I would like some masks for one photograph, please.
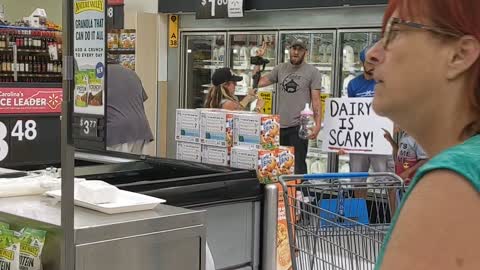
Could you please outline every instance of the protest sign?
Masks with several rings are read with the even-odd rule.
[[[393,133],[393,122],[386,118],[378,116],[373,110],[372,105],[372,98],[329,98],[326,103],[324,127],[322,134],[323,143],[322,150],[326,152],[337,152],[342,149],[349,153],[373,154],[388,155],[392,155],[392,148],[388,141],[384,138],[384,133],[383,128]]]

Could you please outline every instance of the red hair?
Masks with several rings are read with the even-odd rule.
[[[415,21],[422,23],[426,21],[417,21],[421,19],[428,20],[429,25],[438,27],[455,32],[458,32],[475,37],[480,42],[480,0],[389,0],[389,4],[386,10],[383,20],[383,24],[384,30],[388,21],[394,12],[398,11],[401,19]],[[480,132],[480,57],[469,70],[469,94],[473,95],[471,99],[473,106],[477,113],[477,122],[469,125],[466,129],[475,129],[472,131]]]

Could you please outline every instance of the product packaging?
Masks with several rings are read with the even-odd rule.
[[[179,160],[191,161],[196,162],[201,162],[202,160],[202,148],[201,144],[197,143],[181,142],[177,142],[177,146],[176,157]]]
[[[0,269],[13,270],[19,270],[20,264],[19,265],[20,255],[20,242],[19,238],[15,234],[15,232],[7,229],[0,229]]]
[[[295,164],[295,151],[294,147],[290,147],[280,146],[276,151],[277,162],[278,168],[278,175],[290,175],[294,174]]]
[[[230,156],[230,151],[231,149],[227,147],[221,147],[206,145],[202,145],[202,163],[215,165],[224,166],[229,166]]]
[[[20,266],[20,270],[41,270],[42,268],[41,255],[45,244],[46,236],[46,232],[41,230],[37,230],[29,228],[24,228],[20,233],[20,258],[19,262]]]
[[[98,78],[94,69],[90,69],[89,71],[88,69],[88,88],[89,92],[88,101],[88,106],[102,106],[103,104],[103,84],[102,79]]]
[[[130,41],[130,48],[133,49],[136,47],[136,34],[135,30],[132,30],[130,33],[129,37]]]
[[[256,170],[257,166],[258,158],[258,150],[243,146],[237,146],[232,148],[230,162],[230,167],[235,168],[250,170]]]
[[[271,150],[266,150],[264,149],[258,150],[257,169],[257,175],[260,183],[264,184],[268,184],[278,182],[279,176],[282,175],[291,175],[294,173],[295,161],[294,151],[294,147],[286,147],[280,146],[279,148]]]
[[[258,151],[257,175],[260,183],[265,184],[270,184],[278,181],[278,175],[277,154],[277,150],[266,150],[262,149]]]
[[[108,33],[107,40],[108,48],[111,49],[118,49],[119,45],[119,34],[117,33],[111,32],[113,33]]]
[[[276,184],[279,192],[278,201],[277,229],[277,240],[276,244],[277,258],[277,265],[276,269],[281,270],[287,270],[291,269],[292,265],[292,258],[291,258],[289,241],[288,232],[288,225],[286,211],[286,206],[283,195],[283,188],[280,184]],[[295,195],[295,188],[291,187],[293,188],[288,188],[288,196],[292,199]],[[295,184],[295,181],[287,183],[291,184]],[[292,207],[290,211],[295,211]],[[295,214],[291,213],[293,219],[294,215]],[[295,240],[292,241],[295,242]]]
[[[80,107],[88,107],[88,91],[87,87],[88,83],[88,72],[80,71],[75,74],[75,106]]]
[[[200,114],[199,110],[189,109],[177,109],[176,114],[176,140],[178,141],[200,143]]]
[[[234,119],[234,146],[247,146],[256,149],[274,149],[279,146],[280,138],[280,132],[279,115],[247,114],[235,114]]]
[[[0,230],[3,229],[9,229],[9,224],[1,222],[0,223]]]
[[[234,113],[230,111],[224,110],[200,110],[200,139],[202,144],[206,145],[224,147],[231,147],[233,144],[233,123]]]
[[[131,49],[135,48],[135,44],[136,37],[135,30],[134,30],[125,29],[121,30],[119,41],[119,47],[125,49]]]

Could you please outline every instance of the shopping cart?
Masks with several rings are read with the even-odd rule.
[[[391,220],[405,190],[404,184],[401,178],[392,173],[333,173],[331,174],[297,175],[281,176],[279,180],[282,186],[288,227],[288,233],[293,270],[364,270],[373,269]],[[287,192],[293,188],[297,191],[295,197],[292,192]],[[300,184],[290,182],[297,179],[302,180]],[[374,182],[363,180],[375,178]]]

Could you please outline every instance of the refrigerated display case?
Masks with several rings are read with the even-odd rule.
[[[206,96],[211,85],[211,77],[216,68],[226,67],[226,49],[225,47],[226,33],[192,33],[182,35],[183,42],[184,40],[182,66],[182,77],[183,88],[182,86],[183,102],[182,107],[193,109],[203,107]]]
[[[347,90],[348,84],[351,80],[363,72],[363,66],[359,58],[359,54],[363,49],[381,39],[381,30],[373,29],[365,29],[363,30],[339,30],[339,52],[340,54],[338,59],[340,71],[339,84],[341,91],[340,96],[344,97],[348,96]]]
[[[338,30],[338,55],[337,59],[338,63],[338,83],[339,93],[335,93],[335,96],[344,97],[348,97],[347,88],[350,81],[363,72],[363,65],[360,60],[359,55],[362,50],[380,40],[381,36],[381,29],[356,29],[354,30]],[[339,157],[338,168],[338,172],[350,172],[349,163],[349,155],[344,155]]]
[[[308,52],[306,56],[306,62],[314,66],[319,70],[322,77],[322,86],[321,91],[323,104],[327,97],[331,96],[334,89],[334,78],[335,74],[334,69],[335,61],[335,51],[336,31],[308,31],[302,32],[296,31],[280,32],[281,48],[280,53],[281,62],[288,62],[290,57],[289,47],[292,42],[298,39],[306,41],[308,48]],[[321,151],[321,131],[317,139],[309,141],[309,147],[307,155],[307,167],[308,173],[322,173],[328,171],[328,154]]]
[[[278,49],[277,44],[277,32],[234,32],[229,34],[228,40],[229,59],[230,66],[234,74],[243,77],[243,80],[237,84],[235,95],[240,99],[247,95],[248,91],[253,86],[252,73],[254,67],[250,62],[251,57],[256,56],[257,50],[261,48],[264,42],[266,46],[266,51],[263,58],[268,60],[270,62],[266,65],[265,72],[271,72],[277,64],[277,53]],[[259,89],[259,96],[265,100],[263,112],[269,114],[273,113],[273,97],[275,90],[275,85],[270,86]],[[254,109],[256,105],[256,100],[250,104],[250,110]]]
[[[307,41],[308,51],[306,58],[306,62],[316,67],[322,73],[322,94],[331,94],[333,89],[334,75],[335,40],[336,31],[318,31],[300,32],[297,31],[293,32],[280,32],[282,47],[281,62],[289,62],[289,46],[294,40],[299,39]]]
[[[254,66],[250,62],[250,57],[256,56],[257,50],[261,48],[264,41],[267,47],[264,58],[270,61],[266,66],[265,71],[271,71],[276,66],[277,62],[276,51],[277,53],[277,34],[274,32],[243,32],[241,33],[229,33],[229,40],[230,66],[233,72],[239,76],[243,76],[243,81],[239,82],[237,85],[236,95],[243,96],[248,93],[248,89],[252,87],[253,81],[251,77]],[[268,91],[272,92],[275,86],[270,86],[262,89],[262,91]]]

